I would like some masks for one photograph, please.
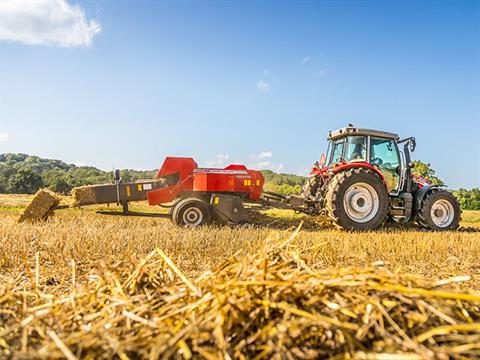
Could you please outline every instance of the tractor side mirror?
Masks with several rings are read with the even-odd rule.
[[[414,137],[413,137],[410,142],[410,151],[413,152],[415,151],[416,145],[416,141]]]

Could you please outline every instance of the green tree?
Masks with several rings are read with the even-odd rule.
[[[480,210],[480,188],[475,188],[468,190],[462,188],[452,192],[458,200],[462,209],[471,210]]]
[[[41,176],[37,174],[32,170],[27,168],[28,169],[20,169],[13,175],[8,179],[8,190],[10,193],[27,194],[32,194],[36,192],[39,188],[43,187],[43,181]]]
[[[7,193],[8,191],[8,183],[9,179],[12,175],[16,173],[16,171],[13,167],[3,164],[0,163],[0,193]]]
[[[55,176],[50,181],[50,183],[48,187],[53,191],[57,193],[65,194],[69,194],[72,188],[72,187],[68,182],[63,176]]]
[[[444,182],[439,178],[435,175],[435,170],[432,169],[430,164],[428,163],[424,163],[418,160],[414,160],[413,163],[414,164],[413,171],[414,174],[422,177],[431,183],[431,184],[440,185],[444,184]]]

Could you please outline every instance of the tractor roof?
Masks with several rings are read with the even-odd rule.
[[[373,136],[386,138],[398,140],[399,138],[398,134],[377,130],[360,128],[348,126],[334,131],[330,131],[328,136],[328,140],[333,140],[348,136],[355,135]]]

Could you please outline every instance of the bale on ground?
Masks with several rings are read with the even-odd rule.
[[[39,189],[21,215],[18,221],[21,222],[28,220],[31,221],[35,221],[45,219],[52,213],[53,208],[59,204],[60,200],[57,194],[49,190],[45,189]]]

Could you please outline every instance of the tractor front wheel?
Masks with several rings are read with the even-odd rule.
[[[449,192],[445,190],[435,190],[426,194],[424,200],[423,198],[422,206],[417,215],[417,222],[424,228],[438,231],[455,230],[459,225],[461,214],[460,206],[456,198]]]
[[[182,225],[190,227],[195,227],[203,225],[209,222],[210,218],[210,211],[207,204],[200,199],[196,198],[187,198],[180,201],[174,206],[172,214],[172,221],[177,225]]]
[[[337,173],[329,183],[325,197],[327,213],[334,222],[336,226],[345,229],[359,231],[376,229],[383,224],[388,214],[389,208],[389,196],[386,188],[380,177],[370,170],[361,168],[355,168],[343,172]]]

